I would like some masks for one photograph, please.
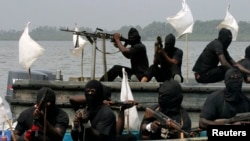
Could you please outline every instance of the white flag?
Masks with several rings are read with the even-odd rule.
[[[217,27],[217,29],[225,28],[229,29],[232,33],[233,38],[231,39],[234,41],[236,41],[239,28],[238,24],[235,19],[231,14],[229,11],[230,5],[228,5],[228,7],[226,11],[226,15],[224,19]]]
[[[80,55],[78,54],[81,53],[84,47],[85,45],[86,47],[87,41],[83,39],[80,35],[73,34],[73,41],[74,49],[71,50],[72,55],[76,56]],[[75,26],[74,32],[75,31],[79,31],[78,27]]]
[[[19,40],[19,62],[24,68],[28,70],[30,68],[34,61],[36,61],[40,55],[42,55],[45,49],[41,47],[38,43],[31,38],[29,34],[29,26],[30,22],[28,22]]]
[[[124,113],[125,111],[125,127],[129,127],[129,130],[138,130],[140,125],[140,123],[137,108],[136,110],[136,106],[134,106],[130,108],[125,110]],[[132,100],[133,102],[134,98],[132,94],[130,86],[128,82],[128,79],[127,74],[124,68],[122,69],[123,75],[122,84],[120,98],[121,101],[125,101]]]
[[[1,96],[0,98],[0,126],[3,122],[7,122],[5,121],[12,119],[11,115],[10,108],[8,108],[6,107],[2,98]]]
[[[175,16],[169,17],[167,19],[170,24],[174,27],[177,32],[178,36],[177,38],[179,38],[185,34],[188,33],[192,33],[193,29],[194,22],[191,10],[190,9],[185,0],[183,0],[182,3],[182,8]]]

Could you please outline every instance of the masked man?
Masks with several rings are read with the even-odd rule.
[[[124,45],[122,44],[121,39],[122,38],[120,34],[121,33],[114,33],[114,46],[118,48],[124,56],[128,59],[130,59],[131,64],[131,68],[123,66],[117,65],[113,66],[105,75],[100,78],[100,81],[112,81],[118,76],[120,76],[122,79],[122,68],[124,68],[128,75],[128,78],[131,79],[131,75],[135,75],[140,82],[141,79],[143,74],[148,68],[149,67],[148,58],[145,45],[141,42],[141,38],[137,29],[133,28],[131,28],[128,33],[128,39],[126,40]],[[127,45],[131,45],[131,47],[127,47]],[[105,79],[106,77],[107,79],[107,80]]]
[[[66,112],[59,108],[55,105],[56,101],[55,93],[52,89],[45,87],[43,87],[38,91],[36,105],[25,110],[20,114],[17,120],[17,124],[14,131],[17,141],[43,141],[45,137],[45,141],[62,141],[67,128],[68,128],[69,122],[69,118]],[[46,134],[44,132],[45,130]]]

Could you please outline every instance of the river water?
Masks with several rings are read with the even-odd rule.
[[[47,70],[54,71],[61,70],[64,80],[67,80],[71,77],[79,77],[83,74],[84,77],[89,77],[94,74],[92,72],[93,70],[91,66],[92,56],[93,56],[92,51],[93,46],[89,43],[84,49],[84,55],[74,56],[71,53],[71,49],[73,49],[73,42],[69,41],[37,41],[46,51],[31,65],[31,70]],[[0,41],[0,65],[0,79],[1,77],[0,86],[0,96],[4,96],[6,92],[7,80],[9,70],[25,70],[19,63],[19,52],[18,41]],[[185,79],[193,78],[193,74],[191,70],[195,61],[198,57],[200,53],[209,41],[201,42],[196,42],[190,41],[186,42],[177,40],[176,46],[182,49],[184,53],[183,59],[182,72]],[[106,55],[107,70],[113,66],[113,65],[118,64],[130,67],[130,61],[123,56],[118,50],[118,49],[113,46],[111,42],[107,41],[105,44],[106,48],[106,52],[111,53]],[[244,53],[245,49],[249,44],[249,42],[232,42],[230,48],[229,46],[229,51],[234,59],[237,61],[242,57],[244,57]],[[101,52],[97,50],[96,54],[96,58],[95,77],[100,77],[104,73],[103,56]],[[147,48],[147,53],[149,58],[149,62],[151,65],[153,60],[154,46],[154,41],[143,41]],[[101,41],[97,41],[97,48],[102,50],[103,45]],[[83,69],[81,69],[81,61],[83,61]]]

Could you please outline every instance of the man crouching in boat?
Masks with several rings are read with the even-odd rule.
[[[120,52],[128,59],[130,59],[131,64],[131,68],[123,66],[118,65],[114,65],[109,71],[100,78],[100,81],[112,81],[118,76],[120,76],[122,79],[123,74],[122,72],[122,68],[124,68],[128,75],[128,78],[131,79],[131,75],[135,75],[140,82],[141,79],[143,74],[148,68],[149,67],[148,58],[145,45],[141,42],[141,38],[137,29],[133,28],[131,28],[128,33],[128,39],[126,39],[124,46],[121,41],[122,35],[121,37],[120,33],[114,33],[114,46],[118,48],[119,48]],[[131,47],[127,47],[127,45],[131,45]],[[105,79],[107,76],[107,80]]]
[[[69,118],[66,112],[59,108],[55,105],[56,100],[54,91],[52,89],[45,87],[43,87],[38,91],[37,96],[37,103],[35,107],[31,107],[23,111],[20,115],[17,120],[17,124],[14,131],[15,136],[17,141],[62,141],[67,128],[68,128],[69,122]]]
[[[181,104],[183,99],[182,90],[181,86],[176,80],[170,79],[172,80],[167,80],[160,86],[159,91],[158,104],[155,105],[150,108],[154,111],[158,112],[158,114],[161,113],[159,117],[163,117],[162,114],[168,117],[163,118],[164,120],[157,119],[155,115],[153,114],[147,114],[147,112],[145,112],[145,114],[142,120],[140,131],[141,139],[144,140],[166,139],[170,139],[183,138],[188,136],[190,135],[186,135],[190,132],[191,128],[191,120],[186,110],[182,108]],[[182,133],[186,133],[185,135]]]
[[[227,124],[226,119],[234,117],[236,114],[250,112],[250,101],[242,92],[242,88],[243,78],[242,74],[238,68],[234,67],[230,69],[229,69],[226,73],[224,82],[226,87],[222,90],[219,90],[212,93],[208,96],[204,104],[200,114],[199,125],[200,129],[206,129],[208,125],[216,125],[235,124],[241,124],[240,121],[233,121],[232,123],[228,123]],[[250,118],[250,116],[248,120],[249,122]]]

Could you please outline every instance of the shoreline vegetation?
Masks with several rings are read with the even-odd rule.
[[[40,26],[30,31],[30,35],[34,40],[41,41],[72,41],[72,33],[62,31],[60,30],[68,28],[72,31],[75,27],[58,27],[44,26]],[[218,32],[217,25],[223,20],[200,21],[199,20],[194,22],[193,32],[187,35],[189,41],[209,41],[214,39],[218,37]],[[150,24],[146,25],[144,28],[139,25],[133,25],[133,27],[137,28],[140,33],[142,40],[153,41],[155,40],[157,36],[161,36],[164,38],[169,33],[173,33],[176,37],[177,35],[175,30],[169,23],[165,22],[157,22],[155,21]],[[238,21],[239,29],[237,40],[242,42],[250,40],[250,22],[242,21]],[[19,31],[13,29],[8,31],[0,30],[0,41],[9,41],[13,40],[14,41],[19,40],[23,30]],[[109,31],[104,29],[103,28],[103,32],[111,34],[117,32],[121,33],[127,39],[127,33],[129,29],[132,25],[125,25],[118,29]],[[93,33],[95,32],[95,29],[87,28],[89,27],[78,26],[79,30],[88,32]],[[176,40],[181,40],[185,41],[187,36],[184,36]],[[96,28],[102,28],[101,26]]]

